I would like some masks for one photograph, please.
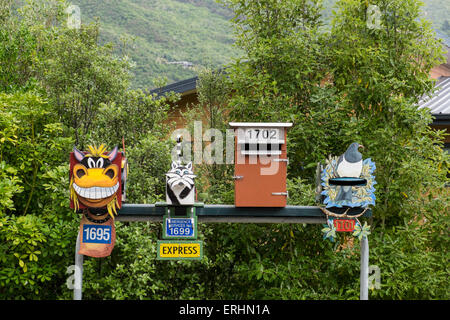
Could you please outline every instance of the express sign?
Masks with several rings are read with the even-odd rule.
[[[181,259],[194,260],[200,260],[203,255],[203,241],[179,241],[161,240],[157,242],[157,259],[162,260],[177,260]]]

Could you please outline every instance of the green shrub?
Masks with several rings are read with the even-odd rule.
[[[74,221],[75,216],[69,208],[67,164],[60,165],[67,161],[67,154],[70,149],[71,139],[61,137],[62,127],[60,123],[55,122],[51,107],[39,95],[30,93],[0,94],[0,116],[3,125],[8,118],[9,124],[0,126],[0,134],[5,140],[0,146],[0,153],[2,157],[0,164],[0,264],[0,297],[4,299],[26,299],[55,298],[59,288],[55,288],[58,279],[63,279],[69,256],[73,258],[73,249],[69,249],[76,235]]]

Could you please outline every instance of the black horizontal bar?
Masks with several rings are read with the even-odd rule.
[[[367,181],[366,179],[356,178],[330,178],[327,182],[331,185],[344,186],[363,186],[367,185]]]
[[[200,216],[204,215],[207,216],[230,216],[275,217],[323,217],[324,215],[322,211],[318,207],[310,206],[297,206],[275,207],[236,207],[232,205],[206,205],[202,208],[197,208],[197,215]]]
[[[196,212],[198,217],[213,217],[233,218],[240,217],[255,217],[278,218],[297,218],[301,217],[314,218],[322,218],[327,217],[318,206],[297,206],[275,207],[236,207],[233,205],[205,205],[202,207],[197,207]],[[155,204],[123,204],[122,208],[118,211],[119,217],[127,217],[131,218],[135,217],[146,218],[161,218],[165,213],[165,207],[160,205],[156,206]],[[370,209],[364,213],[363,217],[371,217],[372,213]]]

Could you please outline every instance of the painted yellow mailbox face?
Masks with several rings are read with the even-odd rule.
[[[202,241],[172,241],[169,240],[165,241],[158,241],[158,253],[157,258],[162,260],[171,259],[187,259],[192,260],[197,259],[201,259],[203,251],[202,245]]]

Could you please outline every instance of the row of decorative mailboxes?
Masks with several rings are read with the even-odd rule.
[[[288,195],[286,184],[288,159],[287,157],[286,134],[292,123],[265,123],[231,122],[229,126],[235,130],[235,173],[233,177],[235,181],[235,207],[285,207]],[[87,152],[78,151],[75,147],[70,157],[71,203],[71,207],[76,209],[91,208],[105,208],[114,213],[121,205],[128,168],[125,155],[116,148],[108,153],[102,145],[98,148],[91,146]],[[374,203],[373,187],[375,183],[373,173],[376,165],[369,159],[363,160],[358,149],[362,146],[354,142],[341,156],[331,160],[317,173],[320,177],[319,185],[322,190],[321,200],[330,206],[341,207],[367,206]],[[173,161],[169,171],[166,175],[166,203],[177,206],[193,205],[196,200],[195,177],[191,163],[184,163],[180,159]]]

